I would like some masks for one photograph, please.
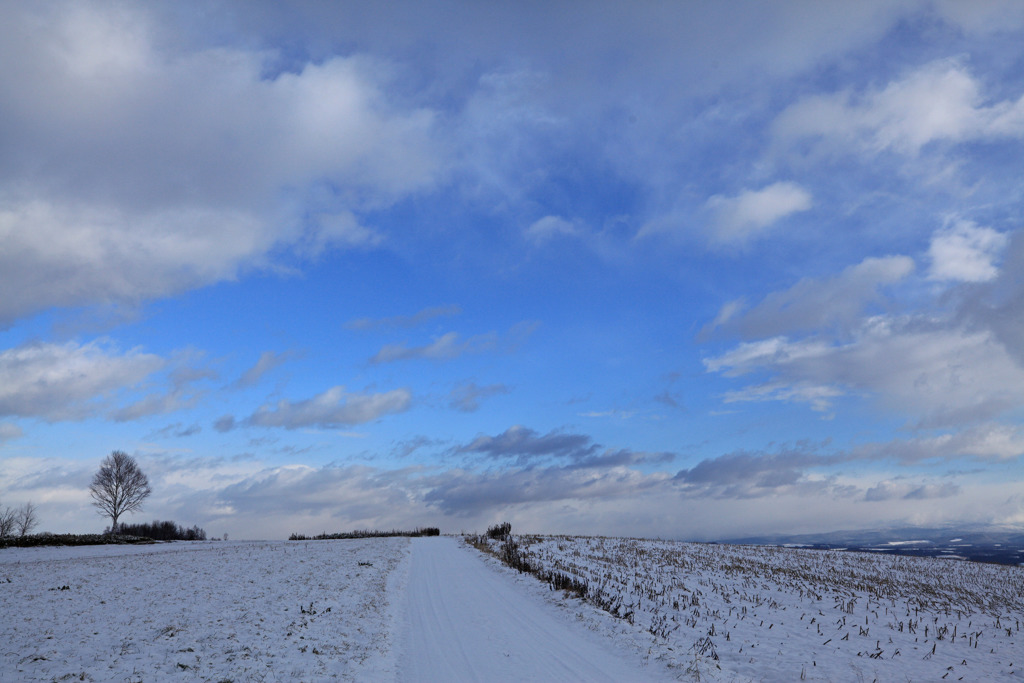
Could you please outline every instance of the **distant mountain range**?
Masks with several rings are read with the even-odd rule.
[[[945,558],[1014,565],[1024,565],[1024,528],[1004,526],[945,526],[941,527],[904,527],[880,529],[839,531],[826,533],[795,535],[771,535],[723,539],[722,543],[788,546],[868,552],[878,552],[887,554]]]

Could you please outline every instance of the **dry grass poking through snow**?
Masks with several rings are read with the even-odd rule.
[[[7,549],[0,556],[0,681],[150,681],[154,680],[261,681],[360,679],[374,671],[373,663],[388,657],[391,646],[386,585],[389,574],[408,553],[408,538],[299,543],[254,543],[180,544],[125,548]]]
[[[572,588],[589,602],[655,636],[663,661],[675,661],[689,677],[705,680],[793,680],[964,681],[1024,679],[1024,568],[933,559],[766,547],[717,545],[606,538],[515,536],[520,560],[555,586]],[[501,541],[489,541],[500,555]]]

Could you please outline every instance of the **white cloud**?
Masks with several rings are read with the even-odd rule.
[[[746,307],[746,301],[742,298],[727,302],[721,306],[718,313],[713,321],[703,329],[705,332],[709,332],[724,325],[738,316]]]
[[[715,220],[713,241],[724,244],[742,244],[762,233],[781,219],[791,214],[807,210],[812,207],[812,197],[808,191],[793,182],[778,182],[758,190],[748,190],[735,197],[712,196],[707,202],[707,206],[715,215]]]
[[[495,348],[497,341],[497,335],[493,333],[475,336],[465,340],[461,340],[459,334],[455,332],[447,332],[426,345],[410,347],[403,343],[385,345],[370,359],[371,363],[377,364],[412,359],[420,359],[445,360],[455,358],[465,353],[486,351]]]
[[[867,444],[858,447],[852,451],[851,458],[872,460],[891,459],[905,465],[933,459],[946,460],[965,458],[994,461],[1010,461],[1024,456],[1024,432],[1019,427],[993,422],[988,422],[950,433],[945,433],[934,436],[892,440],[888,442]]]
[[[966,330],[919,320],[879,316],[868,320],[849,342],[831,343],[821,339],[790,340],[780,337],[741,344],[729,352],[704,360],[707,370],[734,377],[755,373],[767,374],[769,379],[726,394],[729,401],[798,400],[810,402],[817,410],[827,409],[837,395],[855,393],[869,396],[885,408],[896,411],[923,426],[940,427],[990,419],[1024,404],[1024,371],[991,332]]]
[[[308,231],[296,245],[296,251],[304,256],[315,257],[330,248],[372,248],[385,241],[381,234],[361,223],[354,213],[342,210],[331,213],[320,213],[310,218],[313,229]]]
[[[789,363],[807,357],[822,357],[830,352],[829,346],[823,342],[809,341],[798,345],[781,336],[774,338],[742,343],[733,349],[717,357],[705,359],[703,362],[707,370],[713,372],[720,372],[729,377],[734,377],[746,374],[770,365]]]
[[[144,7],[77,3],[27,6],[7,13],[0,31],[0,61],[26,67],[0,71],[0,95],[6,104],[0,120],[7,142],[0,177],[0,268],[12,294],[0,300],[0,322],[49,307],[106,302],[136,302],[235,277],[247,268],[265,266],[273,249],[291,247],[304,256],[332,247],[371,246],[381,238],[359,222],[356,212],[385,205],[435,183],[444,166],[433,142],[434,114],[429,110],[398,106],[384,94],[391,73],[381,64],[365,58],[332,58],[268,78],[264,69],[272,54],[231,48],[195,49],[162,28]]]
[[[993,280],[1000,272],[994,263],[1008,243],[1008,237],[990,228],[980,226],[970,221],[960,220],[934,233],[928,252],[932,263],[929,275],[932,279],[968,282],[984,282]]]
[[[263,406],[249,417],[245,422],[250,425],[291,429],[314,427],[329,429],[374,421],[385,415],[403,412],[410,407],[412,396],[408,389],[400,389],[379,393],[352,393],[339,386],[328,390],[311,398],[293,403],[283,399],[273,406]]]
[[[187,519],[216,536],[228,530],[233,538],[286,538],[290,533],[361,528],[402,528],[429,523],[447,532],[484,528],[498,519],[509,519],[521,532],[632,535],[718,539],[763,533],[796,533],[847,528],[851,518],[864,524],[1021,521],[1019,482],[980,483],[970,477],[913,483],[897,475],[873,473],[861,480],[838,477],[824,479],[808,470],[828,466],[828,458],[797,451],[776,454],[735,454],[700,462],[676,479],[664,472],[645,474],[622,464],[577,468],[553,466],[512,467],[485,471],[452,470],[440,471],[419,467],[389,470],[357,465],[269,465],[253,459],[156,455],[140,456],[140,464],[154,483],[154,494],[147,502],[147,513],[157,518]],[[59,458],[0,458],[0,481],[6,482],[6,501],[32,500],[40,504],[44,530],[89,532],[102,522],[90,507],[87,485],[100,456],[88,463]],[[865,492],[881,481],[904,487],[887,500],[865,501]],[[957,495],[937,500],[945,484],[961,487]],[[763,514],[768,504],[773,514]]]
[[[166,361],[158,356],[141,352],[137,349],[119,353],[96,342],[84,345],[69,342],[65,344],[35,343],[0,352],[0,415],[36,417],[51,421],[81,419],[104,411],[122,391],[134,388],[151,375],[166,366]]]
[[[858,326],[866,304],[881,299],[879,292],[881,287],[898,283],[914,271],[914,261],[906,256],[867,257],[861,263],[850,266],[834,277],[826,279],[804,278],[788,290],[770,293],[754,308],[744,312],[741,301],[732,301],[724,305],[713,322],[701,332],[706,335],[719,328],[727,332],[738,332],[745,337],[764,337],[838,325],[845,329]]]
[[[253,264],[274,240],[253,215],[231,210],[182,208],[141,214],[111,207],[34,200],[22,203],[4,202],[0,195],[0,267],[17,294],[0,301],[0,320],[7,320],[50,306],[66,306],[102,302],[137,302],[146,298],[170,294],[220,279],[232,279],[245,264]]]
[[[722,396],[725,403],[756,401],[777,401],[807,403],[815,412],[826,412],[832,409],[833,400],[845,394],[845,390],[837,386],[804,381],[794,382],[780,381],[776,382],[768,382],[745,388],[741,390],[727,392]]]
[[[916,155],[929,143],[940,141],[955,143],[976,139],[993,139],[1024,136],[1024,96],[1015,101],[1006,100],[987,106],[979,84],[958,60],[940,60],[931,63],[884,87],[857,93],[848,90],[833,94],[810,96],[791,106],[776,119],[772,129],[779,140],[790,143],[806,139],[819,139],[825,149],[853,147],[854,151],[872,154],[890,150],[909,155]]]

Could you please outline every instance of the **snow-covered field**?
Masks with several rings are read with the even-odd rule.
[[[368,539],[333,542],[220,542],[0,550],[0,681],[152,681],[156,680],[261,681],[386,678],[393,659],[390,652],[393,617],[388,613],[387,578],[408,556],[409,539]]]
[[[933,559],[766,547],[714,545],[623,539],[556,537],[516,537],[524,558],[535,568],[576,578],[586,586],[587,599],[657,639],[652,657],[701,680],[962,681],[1024,680],[1024,568]]]
[[[207,681],[426,680],[595,680],[595,670],[611,680],[832,681],[939,681],[1024,680],[1024,568],[837,552],[596,538],[516,537],[529,563],[585,583],[586,601],[517,572],[455,539],[375,539],[297,542],[225,542],[0,550],[0,681]]]

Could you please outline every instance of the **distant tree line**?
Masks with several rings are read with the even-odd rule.
[[[155,520],[151,523],[129,524],[120,524],[117,529],[117,534],[147,538],[159,541],[172,541],[176,540],[191,541],[202,541],[207,539],[206,531],[197,526],[186,528],[171,521],[161,521]]]
[[[327,534],[326,532],[315,536],[310,536],[294,533],[289,536],[290,541],[355,539],[383,537],[417,537],[440,536],[440,529],[435,527],[424,527],[410,531],[394,530],[389,531],[373,530],[364,530]]]

